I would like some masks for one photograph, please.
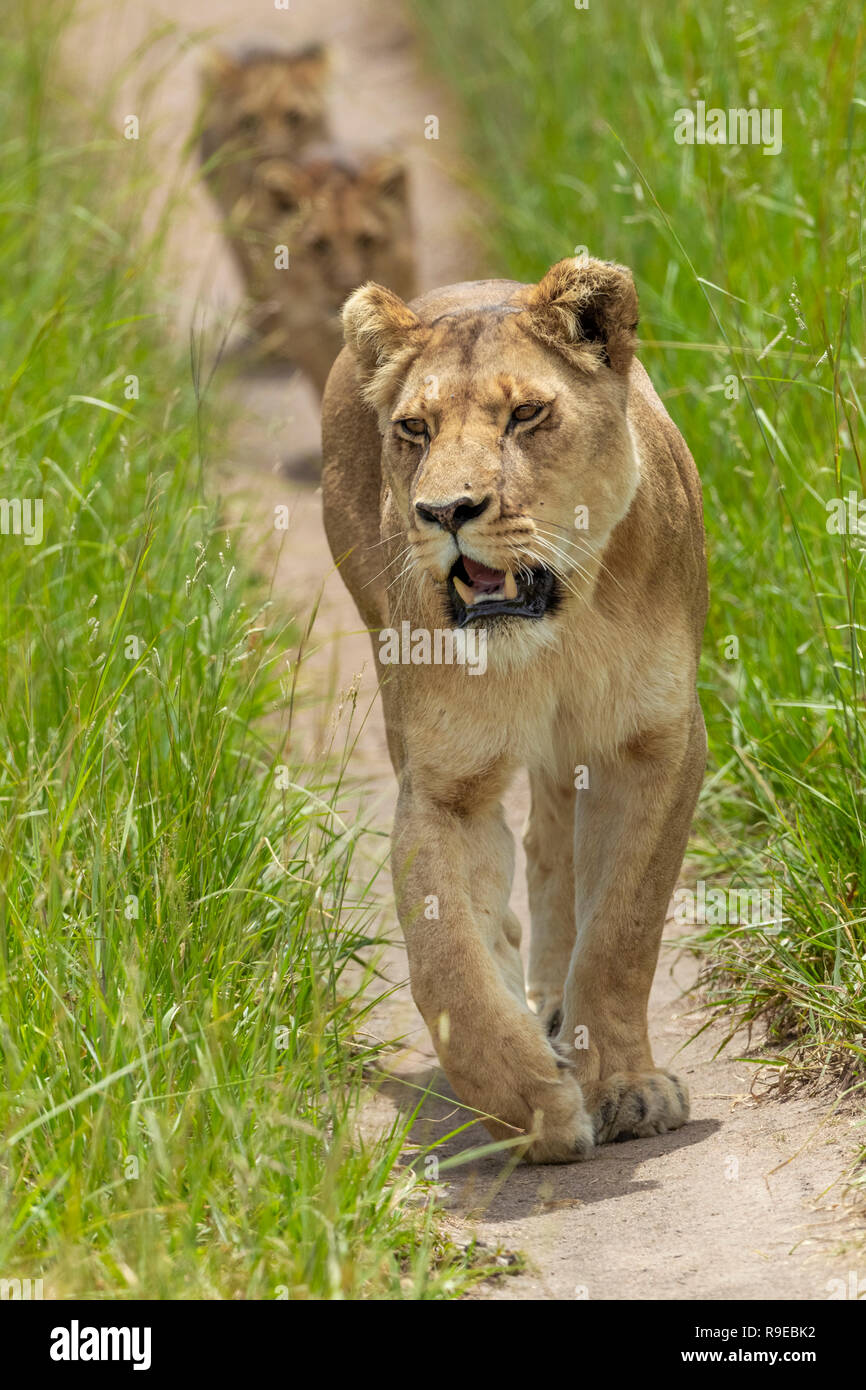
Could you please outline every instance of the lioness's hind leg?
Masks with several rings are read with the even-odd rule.
[[[660,1070],[650,1072],[618,1073],[600,1082],[584,1083],[583,1089],[586,1102],[593,1124],[596,1144],[626,1140],[660,1134],[681,1127],[688,1119],[690,1106],[688,1089],[681,1080],[669,1072]]]
[[[570,1048],[577,1079],[586,1084],[624,1075],[660,1076],[654,1064],[649,1035],[647,1009],[669,901],[677,881],[705,764],[706,738],[700,707],[695,703],[689,724],[636,741],[610,762],[596,758],[594,786],[580,793],[576,818],[575,859],[577,938],[565,991],[559,1042]]]

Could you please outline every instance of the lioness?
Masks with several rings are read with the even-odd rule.
[[[251,318],[262,355],[282,357],[303,368],[321,396],[331,367],[343,344],[340,310],[349,293],[369,279],[381,280],[403,297],[414,293],[414,255],[407,174],[403,162],[391,152],[350,149],[337,144],[311,146],[297,161],[266,160],[255,170],[248,196],[240,198],[235,208],[233,236],[250,295],[257,306]]]
[[[323,414],[324,510],[329,543],[379,655],[381,629],[485,629],[488,667],[482,675],[462,665],[379,665],[389,744],[399,783],[391,864],[414,996],[457,1096],[482,1113],[494,1137],[527,1136],[527,1157],[540,1162],[585,1158],[597,1143],[664,1132],[687,1121],[686,1086],[654,1064],[648,1039],[647,1004],[668,903],[680,868],[705,763],[706,736],[695,684],[707,599],[700,485],[693,459],[634,355],[638,305],[631,274],[620,266],[589,259],[560,261],[535,286],[495,280],[450,286],[407,303],[375,283],[355,291],[343,310],[346,344],[327,382]],[[500,802],[518,766],[529,768],[533,804],[526,834],[532,931],[527,1006],[516,919],[509,906],[514,850]]]

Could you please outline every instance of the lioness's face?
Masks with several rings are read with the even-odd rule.
[[[590,259],[558,262],[534,287],[493,280],[457,288],[458,297],[419,300],[418,312],[381,285],[367,284],[349,298],[342,313],[346,340],[355,355],[364,397],[376,409],[382,437],[383,544],[394,544],[403,567],[397,576],[439,596],[439,615],[460,627],[478,623],[506,638],[519,632],[547,641],[561,609],[590,601],[610,534],[629,509],[637,487],[638,466],[627,421],[627,393],[639,311],[631,274],[622,266]],[[400,604],[408,582],[401,582],[396,603]],[[532,648],[522,641],[514,646],[526,654]]]
[[[483,311],[442,319],[408,369],[383,419],[383,470],[389,498],[387,525],[402,524],[409,548],[407,568],[439,591],[447,619],[457,626],[476,624],[514,634],[516,625],[550,624],[561,607],[587,600],[606,541],[632,501],[637,481],[637,465],[626,420],[627,378],[603,363],[593,371],[578,371],[524,329],[521,313]]]

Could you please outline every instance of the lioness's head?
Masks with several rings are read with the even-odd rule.
[[[413,309],[380,285],[366,285],[352,294],[343,311],[345,338],[356,356],[365,398],[379,415],[385,495],[384,528],[399,526],[409,548],[405,572],[440,595],[442,616],[453,625],[479,624],[505,637],[519,630],[547,641],[560,611],[589,598],[609,535],[628,510],[637,487],[638,467],[626,415],[629,374],[639,309],[632,277],[624,267],[594,260],[560,261],[534,287],[492,280],[425,297]]]

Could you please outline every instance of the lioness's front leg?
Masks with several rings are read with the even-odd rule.
[[[683,1124],[688,1117],[688,1091],[674,1076],[655,1068],[648,1035],[647,1007],[667,909],[680,870],[706,759],[706,733],[697,701],[684,735],[675,730],[635,739],[619,758],[595,762],[590,771],[591,786],[577,793],[575,845],[576,941],[566,984],[559,1044],[573,1060],[594,1120],[597,1141],[663,1132]]]
[[[530,770],[531,808],[524,836],[528,893],[532,928],[530,943],[528,998],[548,1034],[558,1034],[561,1025],[563,992],[575,941],[575,908],[573,854],[575,789],[573,783],[556,779],[546,770]]]
[[[518,998],[512,973],[516,942],[501,939],[514,927],[507,914],[512,864],[498,799],[474,797],[470,806],[461,805],[460,785],[455,783],[452,796],[439,784],[435,798],[413,783],[410,769],[403,772],[394,830],[392,862],[400,918],[406,940],[412,995],[431,1033],[444,1069],[459,1099],[481,1112],[495,1138],[514,1138],[524,1133],[538,1134],[526,1156],[540,1162],[568,1161],[588,1156],[593,1146],[593,1131],[575,1075],[564,1069],[545,1037],[539,1022]]]

